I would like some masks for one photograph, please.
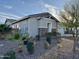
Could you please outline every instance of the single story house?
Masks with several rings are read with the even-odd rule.
[[[22,18],[17,21],[13,21],[15,20],[11,21],[11,23],[7,21],[6,20],[6,24],[7,24],[14,29],[18,29],[20,34],[23,34],[21,35],[28,33],[30,36],[35,37],[37,35],[44,36],[46,33],[51,32],[54,30],[55,30],[61,34],[61,36],[71,36],[71,29],[67,29],[63,27],[60,25],[60,21],[58,21],[58,19],[53,16],[49,13],[47,12],[43,12],[45,13],[40,13],[26,16]],[[11,19],[10,18],[10,20],[11,20]]]
[[[27,33],[31,36],[35,37],[37,35],[43,36],[48,32],[52,32],[53,29],[56,29],[56,31],[58,27],[58,23],[59,23],[57,19],[49,13],[47,12],[43,12],[45,13],[40,13],[27,16],[24,17],[19,20],[14,22],[10,24],[10,28],[11,27],[14,29],[19,29],[21,35],[22,34],[26,34]]]

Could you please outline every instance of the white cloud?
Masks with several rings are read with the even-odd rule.
[[[60,19],[60,15],[59,15],[61,10],[54,6],[48,4],[44,4],[44,7],[47,8],[48,12],[55,17],[60,21],[62,21]]]
[[[19,16],[12,14],[8,13],[0,12],[0,17],[8,18],[12,18],[15,19],[19,18]]]
[[[44,4],[45,7],[48,8],[57,8],[53,6],[48,4]]]
[[[4,8],[11,9],[14,7],[9,5],[4,5]]]
[[[3,23],[5,23],[6,18],[13,19],[14,19],[18,20],[20,17],[21,16],[17,16],[13,14],[0,12],[0,24]]]

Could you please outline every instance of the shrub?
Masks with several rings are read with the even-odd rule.
[[[14,51],[10,51],[5,54],[4,55],[3,59],[16,59],[16,56]]]
[[[29,40],[30,38],[28,33],[27,33],[22,36],[22,40]]]
[[[50,45],[51,43],[51,37],[49,36],[47,36],[46,40]]]
[[[25,44],[23,45],[27,45],[28,41],[29,40],[25,40],[23,43]]]
[[[26,34],[22,36],[22,38],[24,45],[28,45],[27,44],[30,39],[29,34],[27,32]]]
[[[23,43],[25,45],[27,45],[28,41],[29,40],[25,38],[27,37],[25,36],[22,37]]]
[[[25,40],[26,38],[26,36],[24,36],[23,35],[22,40]]]
[[[6,36],[6,39],[14,41],[15,40],[19,40],[21,38],[19,33],[16,32],[15,34],[10,34]]]
[[[62,35],[58,32],[53,31],[48,33],[47,32],[47,36],[51,36],[49,37],[53,36]]]
[[[48,32],[47,35],[48,36],[52,37],[50,36],[56,36],[57,33],[55,32]]]
[[[28,42],[27,46],[27,50],[29,54],[33,54],[34,52],[34,43],[32,42]]]
[[[19,32],[18,34],[17,32],[14,36],[14,39],[19,40],[20,38]]]
[[[11,28],[5,24],[0,24],[0,32],[2,33],[6,32],[10,32],[11,30]]]
[[[17,50],[19,53],[22,53],[23,51],[22,47],[23,49],[23,44],[21,43],[20,42]]]

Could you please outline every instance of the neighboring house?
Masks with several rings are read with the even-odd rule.
[[[15,29],[19,29],[20,33],[23,34],[27,33],[31,36],[35,37],[37,35],[43,36],[48,32],[52,32],[53,29],[57,29],[58,25],[58,20],[53,16],[47,12],[43,13],[41,13],[27,16],[17,21],[12,23],[13,24],[9,24],[11,25],[9,26]]]
[[[16,21],[17,20],[12,19],[8,19],[8,17],[5,22],[6,25],[8,25]]]

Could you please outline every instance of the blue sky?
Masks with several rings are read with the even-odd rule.
[[[2,15],[6,17],[17,17],[15,18],[26,16],[32,14],[43,12],[47,11],[47,10],[44,6],[44,4],[48,4],[56,7],[60,9],[62,9],[63,6],[66,0],[0,0],[0,17]],[[3,20],[2,19],[2,21],[3,21]]]

